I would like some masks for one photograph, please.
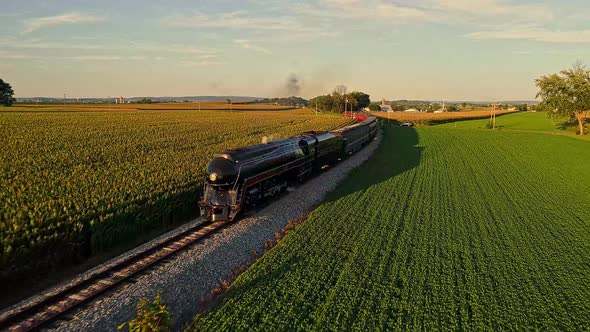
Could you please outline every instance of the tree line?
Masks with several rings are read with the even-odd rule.
[[[314,110],[321,112],[343,113],[352,111],[357,112],[370,105],[371,105],[370,98],[368,94],[358,91],[348,92],[347,86],[340,85],[335,88],[331,94],[318,96],[313,98],[308,101],[308,107]]]
[[[258,100],[258,99],[251,102],[251,103],[260,104],[275,104],[285,106],[306,106],[308,105],[308,101],[300,97],[292,96],[290,97],[270,98],[266,98]]]

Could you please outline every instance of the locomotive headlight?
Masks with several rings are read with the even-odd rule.
[[[209,180],[213,182],[217,180],[217,174],[215,173],[211,173],[209,177]]]

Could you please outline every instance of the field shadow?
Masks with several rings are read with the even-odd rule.
[[[368,161],[351,172],[346,180],[342,183],[332,192],[328,194],[327,201],[330,202],[359,191],[363,191],[374,185],[378,184],[407,171],[419,165],[422,153],[422,148],[418,146],[419,140],[418,134],[416,129],[412,127],[400,127],[393,125],[384,125],[383,132],[382,141],[377,149]]]

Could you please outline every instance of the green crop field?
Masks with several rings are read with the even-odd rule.
[[[575,135],[576,129],[575,125],[567,125],[564,120],[561,120],[548,118],[546,112],[520,112],[504,115],[496,118],[496,128],[500,130],[540,131],[555,133]],[[439,126],[449,128],[458,128],[465,129],[469,128],[476,129],[484,129],[489,123],[489,118],[484,119],[469,121],[460,121],[449,123],[440,124]]]
[[[261,142],[263,136],[282,138],[310,130],[325,130],[344,125],[349,119],[332,116],[317,116],[308,110],[228,112],[220,111],[90,111],[28,110],[23,112],[8,108],[0,113],[0,140],[2,147],[0,158],[0,246],[0,277],[15,275],[19,271],[37,270],[37,265],[50,266],[108,248],[114,244],[137,237],[148,230],[175,222],[179,217],[194,216],[206,165],[214,153],[227,149]]]
[[[457,129],[447,126],[417,128],[386,127],[384,140],[372,159],[352,173],[324,203],[309,215],[308,220],[257,261],[230,286],[222,300],[207,313],[197,316],[191,328],[195,330],[404,330],[590,330],[590,204],[590,142],[562,135],[502,130]]]

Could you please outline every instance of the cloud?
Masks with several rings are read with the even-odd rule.
[[[0,59],[9,60],[14,60],[29,59],[33,58],[33,56],[26,54],[16,53],[10,52],[0,51]]]
[[[258,52],[267,54],[271,54],[271,52],[267,49],[257,45],[253,44],[251,41],[243,39],[238,39],[233,41],[235,43],[243,48],[248,49],[250,49]]]
[[[38,39],[21,39],[10,37],[12,38],[0,38],[0,48],[22,52],[33,52],[38,55],[44,50],[59,51],[64,54],[76,51],[95,51],[109,53],[119,53],[126,54],[131,52],[141,54],[145,58],[177,56],[198,56],[202,58],[212,58],[217,57],[219,50],[211,48],[199,48],[186,44],[175,44],[149,43],[120,40],[101,40],[97,39],[90,42],[84,39],[83,41],[72,39],[64,41],[50,41]],[[138,55],[132,57],[138,60]],[[50,53],[55,54],[55,52]]]
[[[52,60],[66,60],[83,61],[81,62],[90,61],[97,61],[101,62],[106,61],[139,61],[148,60],[148,57],[141,55],[122,56],[112,55],[87,55],[65,56],[44,56],[12,52],[0,51],[0,59],[7,60]]]
[[[439,20],[441,16],[437,16],[425,9],[418,7],[401,5],[379,0],[360,1],[356,0],[324,0],[316,5],[306,4],[294,4],[290,6],[291,10],[299,14],[314,17],[320,17],[332,19],[339,19],[343,20],[347,19],[368,20],[381,18],[383,23],[393,24],[423,22],[433,22]]]
[[[259,30],[271,30],[294,31],[306,28],[293,17],[283,16],[262,17],[249,15],[248,11],[233,11],[235,12],[221,13],[213,15],[208,15],[201,13],[195,13],[189,16],[183,15],[170,16],[166,17],[162,20],[162,24],[167,27],[178,28],[213,28]]]
[[[60,25],[72,24],[85,23],[92,23],[100,21],[105,19],[96,16],[85,14],[73,12],[54,16],[32,18],[32,19],[25,20],[25,28],[22,33],[30,33],[35,31]]]
[[[181,65],[188,67],[205,67],[222,65],[226,64],[225,62],[208,60],[204,59],[205,60],[193,61],[185,61],[181,62]]]
[[[553,20],[554,15],[550,8],[545,5],[535,4],[513,4],[504,0],[432,0],[406,1],[402,3],[383,0],[321,0],[317,5],[305,4],[295,4],[290,7],[296,12],[305,15],[338,19],[362,19],[366,20],[381,18],[381,22],[391,24],[432,23],[451,24],[471,23],[479,25],[496,24],[498,20],[505,22],[545,22]]]
[[[123,58],[119,56],[99,55],[87,55],[83,56],[78,56],[70,57],[71,59],[79,61],[115,61],[122,60]],[[131,57],[130,57],[126,59],[131,59]]]
[[[544,42],[561,43],[590,43],[590,30],[577,30],[555,31],[539,27],[515,27],[510,29],[501,30],[481,31],[470,33],[466,35],[469,38],[481,40],[491,39],[508,40],[528,40]]]
[[[548,6],[541,4],[513,4],[505,0],[434,0],[435,4],[434,7],[439,11],[450,14],[454,13],[468,14],[475,15],[479,17],[492,17],[496,18],[505,17],[509,17],[513,23],[515,21],[546,22],[554,19],[554,13]]]
[[[352,19],[362,21],[380,19],[381,24],[427,24],[460,25],[470,29],[475,32],[465,34],[468,38],[480,40],[500,39],[505,40],[527,40],[556,43],[590,43],[590,30],[560,30],[549,28],[549,24],[557,27],[561,21],[556,16],[557,12],[546,4],[523,3],[522,1],[498,0],[426,0],[395,2],[380,0],[321,0],[318,4],[296,4],[289,7],[298,14],[348,22]]]

